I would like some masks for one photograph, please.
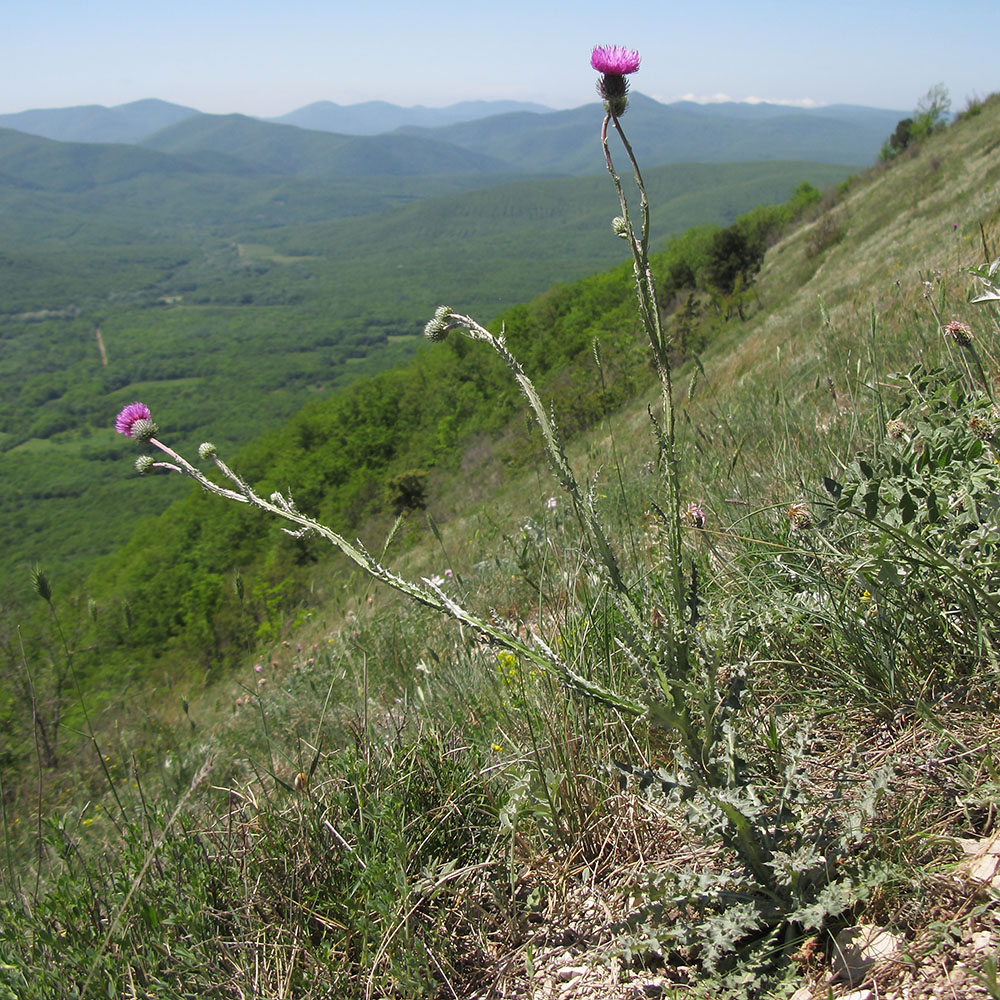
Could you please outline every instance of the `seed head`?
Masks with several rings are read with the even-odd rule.
[[[51,603],[52,595],[51,585],[49,580],[43,570],[37,564],[30,570],[30,576],[31,586],[39,597],[47,603]]]

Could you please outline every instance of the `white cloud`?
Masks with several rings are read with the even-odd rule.
[[[718,93],[711,95],[697,95],[689,93],[675,99],[681,101],[689,101],[701,104],[729,102],[755,104],[765,103],[793,107],[811,108],[820,107],[819,103],[810,98],[792,99],[780,99],[749,96],[742,98],[736,98],[723,93]]]

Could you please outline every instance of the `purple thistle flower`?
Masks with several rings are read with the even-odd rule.
[[[621,46],[613,45],[595,46],[592,52],[591,61],[592,68],[603,74],[619,76],[634,73],[639,69],[640,61],[640,56],[638,52]]]
[[[627,108],[628,81],[625,76],[638,70],[640,62],[639,52],[620,46],[597,46],[592,50],[591,65],[602,74],[597,83],[597,91],[603,99],[608,113],[616,118],[624,114]]]
[[[151,413],[148,407],[143,403],[136,401],[124,407],[118,415],[115,422],[115,430],[127,437],[133,437],[133,426],[140,420],[151,421]]]

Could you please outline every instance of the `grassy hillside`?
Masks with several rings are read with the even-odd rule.
[[[281,540],[276,569],[311,582],[288,604],[287,585],[230,575],[219,616],[205,616],[223,583],[204,571],[180,592],[176,575],[227,558],[241,568],[259,513],[200,491],[188,501],[188,547],[168,564],[152,557],[113,600],[74,604],[35,579],[49,625],[36,624],[12,678],[5,726],[40,764],[4,786],[2,973],[13,996],[39,998],[72,985],[80,995],[418,997],[683,995],[695,998],[878,995],[976,997],[995,993],[997,700],[998,562],[997,304],[969,302],[985,285],[968,271],[997,257],[1000,101],[996,100],[849,186],[769,247],[761,269],[730,286],[675,285],[680,262],[710,268],[715,235],[691,233],[654,260],[663,291],[656,304],[672,336],[676,440],[651,388],[627,265],[508,312],[511,346],[533,373],[562,341],[579,363],[556,365],[535,416],[590,409],[590,426],[556,468],[502,466],[545,447],[539,434],[483,406],[479,436],[459,443],[440,425],[442,460],[430,481],[430,519],[412,516],[385,545],[371,525],[369,576],[353,576],[321,537]],[[236,463],[263,498],[273,489],[326,517],[314,456],[336,455],[354,436],[376,456],[443,386],[504,406],[510,375],[486,345],[453,332],[428,348],[425,383],[406,399],[400,372],[356,389],[354,412],[314,406]],[[192,661],[184,675],[163,635],[165,670],[141,677],[107,669],[158,603],[180,624],[243,633],[248,653],[234,675],[214,682]],[[859,937],[879,938],[890,961],[843,970],[843,957]],[[131,544],[154,557],[163,532],[147,522]],[[79,675],[103,679],[77,701],[57,697]],[[393,564],[412,585],[390,578],[377,563]],[[172,403],[162,400],[153,416],[165,426]],[[94,734],[75,748],[70,731]],[[685,364],[680,342],[700,353]]]

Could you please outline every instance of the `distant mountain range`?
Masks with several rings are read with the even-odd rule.
[[[154,99],[147,99],[111,107],[92,105],[52,109],[38,109],[0,115],[0,126],[59,141],[138,143],[183,120],[198,117],[246,117],[237,115],[218,116],[204,115],[196,109]],[[345,106],[326,101],[316,102],[279,117],[259,120],[317,131],[356,136],[369,136],[393,131],[404,126],[435,127],[515,112],[551,113],[552,109],[540,104],[504,100],[460,102],[443,108],[401,107],[378,100]]]
[[[298,177],[510,175],[574,175],[594,172],[600,108],[592,104],[561,112],[518,102],[465,102],[440,109],[406,108],[375,101],[345,107],[321,101],[269,122],[241,115],[212,115],[154,99],[108,108],[98,106],[28,111],[0,116],[0,127],[59,141],[83,143],[126,143],[199,161],[203,168]],[[625,124],[637,138],[636,152],[646,165],[689,162],[737,162],[791,159],[859,165],[870,164],[904,112],[844,105],[805,109],[766,104],[663,104],[641,94],[633,94]]]
[[[0,127],[59,141],[101,143],[136,143],[144,138],[177,122],[201,114],[197,110],[154,99],[146,99],[110,108],[98,105],[91,105],[53,109],[26,110],[19,113],[0,115]]]
[[[373,101],[344,106],[328,101],[320,101],[270,120],[282,124],[294,125],[302,128],[353,135],[374,135],[408,126],[426,127],[430,128],[486,118],[501,114],[523,112],[540,114],[551,113],[552,109],[537,103],[510,101],[465,101],[441,108],[429,108],[421,106],[402,107],[381,101]]]

